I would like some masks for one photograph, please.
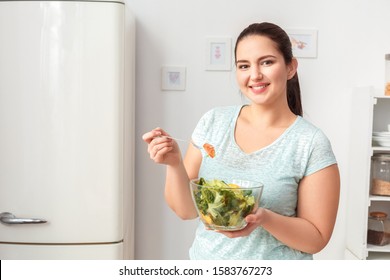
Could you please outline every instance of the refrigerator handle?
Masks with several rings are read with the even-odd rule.
[[[46,223],[47,221],[42,219],[24,218],[20,218],[14,217],[16,216],[11,213],[7,212],[4,212],[0,213],[0,222],[3,224],[11,225],[14,224],[29,224]]]

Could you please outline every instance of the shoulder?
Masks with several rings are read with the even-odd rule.
[[[318,127],[309,121],[301,117],[299,117],[290,132],[288,137],[291,144],[295,146],[295,149],[301,151],[305,151],[304,154],[308,155],[314,152],[321,154],[323,153],[327,154],[332,152],[332,146],[326,134]]]
[[[321,129],[309,121],[302,117],[298,117],[298,119],[294,128],[294,131],[297,136],[302,139],[302,138],[306,138],[307,140],[311,140],[315,138],[323,139],[327,139],[327,137]]]
[[[231,105],[233,106],[226,106],[216,107],[212,109],[211,109],[204,114],[202,118],[211,119],[218,119],[221,117],[225,117],[230,115],[234,115],[239,109],[240,111],[241,106],[235,106]]]
[[[192,138],[195,143],[199,143],[196,141],[203,141],[203,139],[207,139],[216,143],[218,139],[222,139],[231,126],[240,110],[242,106],[224,106],[222,107],[216,107],[206,112],[201,118],[198,122],[192,134]]]
[[[302,158],[306,161],[306,166],[304,175],[307,176],[317,171],[333,164],[337,163],[337,161],[333,151],[331,143],[325,133],[318,127],[307,120],[301,118],[297,127],[296,133],[298,141],[297,146],[299,150],[299,147],[305,156]]]
[[[216,107],[212,109],[211,109],[205,113],[204,114],[199,121],[198,125],[207,126],[215,126],[229,124],[235,117],[238,113],[240,110],[241,106],[224,106],[222,107]]]
[[[297,129],[301,130],[302,131],[306,131],[310,133],[315,133],[319,131],[320,129],[315,125],[306,119],[300,116],[298,116],[297,123]]]

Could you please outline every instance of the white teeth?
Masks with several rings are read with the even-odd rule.
[[[266,85],[261,85],[263,86],[252,86],[253,89],[262,89],[266,87]]]

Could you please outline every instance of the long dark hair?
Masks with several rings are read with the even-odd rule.
[[[291,64],[293,56],[292,51],[292,47],[290,39],[286,32],[281,28],[274,24],[266,22],[261,23],[255,23],[250,25],[241,32],[237,39],[234,52],[235,56],[235,61],[237,61],[237,46],[240,41],[244,38],[248,36],[254,35],[258,35],[267,37],[275,43],[277,48],[283,56],[286,64]],[[294,114],[302,116],[303,112],[301,100],[301,96],[298,75],[296,72],[293,77],[287,81],[287,97],[288,105],[290,109]]]

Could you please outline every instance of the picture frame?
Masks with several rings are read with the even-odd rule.
[[[205,69],[209,71],[231,71],[232,65],[231,66],[232,61],[232,57],[231,43],[232,39],[229,37],[210,37],[206,38]]]
[[[315,29],[288,29],[286,31],[289,36],[292,45],[293,55],[298,58],[317,58],[317,41],[318,31]]]
[[[164,91],[184,91],[186,87],[186,68],[181,66],[164,66],[166,67],[162,67],[161,78],[161,89]]]

